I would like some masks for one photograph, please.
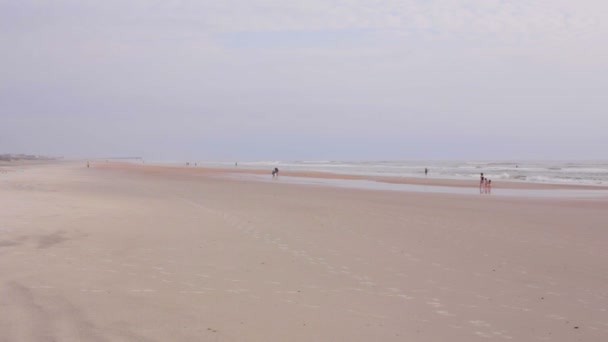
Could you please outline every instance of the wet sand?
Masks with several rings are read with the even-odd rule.
[[[364,175],[342,174],[325,172],[305,171],[297,171],[281,170],[279,175],[293,177],[333,179],[352,180],[363,180],[399,184],[426,185],[435,186],[458,187],[479,187],[479,179],[471,180],[447,179],[428,177],[388,177]],[[148,164],[117,162],[99,162],[98,167],[108,169],[138,169],[143,172],[150,173],[163,172],[170,169],[174,172],[180,172],[204,174],[237,174],[270,175],[272,170],[251,169],[239,167],[227,168],[210,167],[202,165],[196,166],[192,163],[190,166],[170,164]],[[493,180],[493,188],[502,189],[529,189],[534,190],[545,189],[549,190],[554,189],[588,190],[608,189],[608,186],[594,185],[559,184]]]
[[[606,220],[608,207],[607,199],[535,199],[461,195],[387,192],[237,180],[215,176],[226,172],[218,169],[149,166],[118,163],[93,163],[89,170],[81,162],[28,166],[19,172],[0,173],[0,341],[430,341],[606,341],[608,337],[608,257]]]

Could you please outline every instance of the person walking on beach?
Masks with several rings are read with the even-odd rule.
[[[274,168],[274,171],[273,169],[272,174],[273,178],[278,177],[279,173],[279,169],[278,168]]]

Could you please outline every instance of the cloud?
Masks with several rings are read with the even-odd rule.
[[[173,1],[61,1],[47,2],[26,0],[18,2],[7,0],[0,2],[4,19],[19,18],[14,23],[27,17],[46,18],[46,23],[73,22],[83,21],[89,23],[106,20],[108,24],[168,24],[172,27],[181,26],[222,32],[233,31],[334,30],[395,30],[404,32],[433,30],[441,34],[458,34],[492,32],[522,34],[575,32],[588,33],[602,23],[608,7],[605,1],[590,0],[574,1],[558,0],[519,1],[489,0],[416,0],[412,1],[396,0],[314,0],[285,2],[280,0],[240,0],[208,1],[193,0]]]
[[[24,152],[69,150],[73,153],[105,153],[106,149],[135,151],[164,138],[167,154],[195,142],[223,141],[235,152],[248,141],[261,139],[270,143],[277,137],[289,145],[310,141],[333,142],[337,136],[344,146],[361,144],[360,139],[375,141],[382,146],[395,145],[386,155],[399,152],[398,142],[407,146],[426,136],[442,144],[457,138],[492,144],[487,138],[533,142],[540,136],[558,144],[562,136],[608,142],[602,127],[608,124],[605,119],[608,48],[603,43],[607,34],[607,1],[433,0],[422,1],[390,0],[310,0],[302,1],[258,0],[106,1],[60,0],[51,2],[27,0],[13,1],[0,0],[0,126],[7,127],[2,141],[4,148],[25,146]],[[88,136],[96,138],[82,146],[70,144],[70,136],[80,140]],[[588,151],[601,151],[580,143]],[[258,156],[275,160],[280,156]]]

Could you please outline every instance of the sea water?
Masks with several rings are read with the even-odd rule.
[[[316,171],[343,174],[401,177],[425,177],[424,171],[426,167],[429,171],[428,177],[450,179],[479,179],[482,171],[486,177],[493,180],[562,184],[608,185],[608,160],[606,161],[273,161],[239,162],[238,167],[270,170],[276,167],[281,170],[292,171]],[[199,162],[199,165],[223,167],[235,167],[235,162]]]

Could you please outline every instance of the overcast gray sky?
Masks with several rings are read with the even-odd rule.
[[[161,160],[430,159],[607,159],[608,129],[608,0],[293,0],[139,0],[58,0],[52,1],[0,0],[0,152],[17,152],[74,157],[135,156]]]

